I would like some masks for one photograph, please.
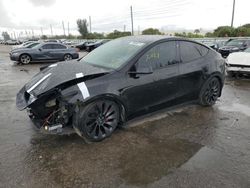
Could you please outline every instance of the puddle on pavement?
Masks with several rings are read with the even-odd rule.
[[[247,116],[250,116],[250,107],[248,107],[248,106],[236,103],[231,106],[222,106],[218,108],[222,110],[224,111],[231,112],[239,112]]]
[[[175,169],[179,167],[190,159],[194,155],[199,151],[202,145],[196,143],[192,143],[186,140],[150,140],[150,142],[142,147],[138,147],[132,148],[127,154],[122,156],[120,160],[121,162],[120,169],[122,169],[121,176],[126,182],[126,184],[133,185],[144,185],[155,182],[170,173]]]

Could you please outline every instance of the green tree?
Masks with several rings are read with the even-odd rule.
[[[5,41],[8,40],[10,40],[10,36],[9,36],[8,32],[2,32],[2,35]]]
[[[236,28],[235,30],[235,34],[237,37],[250,36],[250,26],[249,28],[241,26],[241,27]]]
[[[203,38],[204,36],[200,34],[196,34],[189,32],[190,33],[183,32],[181,33],[175,33],[174,36],[182,37],[187,38]]]
[[[45,40],[48,39],[47,35],[43,35],[42,34],[41,39]]]
[[[218,28],[214,30],[214,35],[217,37],[234,37],[235,35],[235,29],[233,27],[227,26],[219,26]]]
[[[212,32],[207,32],[205,35],[205,37],[214,37],[214,33]]]
[[[199,34],[200,32],[200,30],[199,29],[195,29],[194,32],[195,34]]]
[[[88,33],[87,38],[88,39],[101,39],[105,38],[103,33],[99,33],[96,32],[92,33]]]
[[[83,38],[87,38],[88,32],[88,30],[87,25],[88,27],[87,20],[85,19],[78,19],[77,22],[78,30],[82,37]]]
[[[106,37],[106,38],[111,39],[113,39],[126,36],[130,36],[131,34],[131,32],[123,32],[116,30],[112,31],[114,32],[108,34]]]
[[[242,25],[242,27],[249,28],[250,28],[250,23]]]
[[[144,35],[162,35],[162,33],[157,29],[151,28],[149,28],[142,31],[143,36]]]

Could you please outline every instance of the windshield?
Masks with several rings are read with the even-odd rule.
[[[234,46],[239,47],[243,45],[244,43],[244,41],[240,40],[232,40],[230,41],[225,45],[230,46]]]
[[[84,57],[80,62],[84,62],[89,64],[98,66],[110,69],[116,69],[120,67],[128,60],[138,52],[145,44],[140,42],[135,41],[134,42],[132,38],[121,38],[109,42],[97,48],[93,51]]]
[[[34,42],[27,42],[22,44],[24,45],[22,46],[26,46]]]
[[[250,53],[250,48],[247,48],[247,49],[243,51],[246,52]]]
[[[33,47],[34,48],[38,48],[36,49],[42,48],[42,46],[46,43],[39,43],[39,44]]]
[[[28,48],[32,48],[38,45],[39,44],[41,43],[33,43],[26,46]]]

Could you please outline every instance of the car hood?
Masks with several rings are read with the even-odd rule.
[[[67,82],[74,80],[78,80],[82,81],[87,76],[110,72],[111,70],[101,68],[93,66],[89,64],[75,60],[73,61],[66,62],[62,62],[55,64],[53,64],[44,69],[37,74],[25,85],[25,89],[26,91],[34,96],[37,96],[46,92]]]
[[[31,48],[21,47],[22,48],[18,48],[11,50],[11,53],[21,53],[33,51],[35,50]]]
[[[12,49],[11,52],[13,53],[21,51],[20,52],[22,51],[23,53],[23,49],[29,49],[29,48],[21,46],[22,47],[17,47]]]
[[[237,53],[233,53],[228,56],[228,64],[243,65],[245,65],[250,66],[250,53],[246,52],[235,52]]]
[[[224,46],[219,49],[224,50],[232,50],[232,49],[239,50],[239,47],[233,46]],[[236,48],[237,48],[238,49],[236,49]]]

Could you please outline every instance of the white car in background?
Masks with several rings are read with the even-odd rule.
[[[13,46],[12,49],[13,50],[14,49],[26,47],[26,46],[31,44],[35,41],[29,41],[22,43],[23,44]]]
[[[250,48],[247,48],[247,49],[241,52],[238,52],[232,53],[228,56],[227,61],[228,61],[226,65],[228,66],[226,68],[228,75],[233,76],[237,74],[250,74]]]

